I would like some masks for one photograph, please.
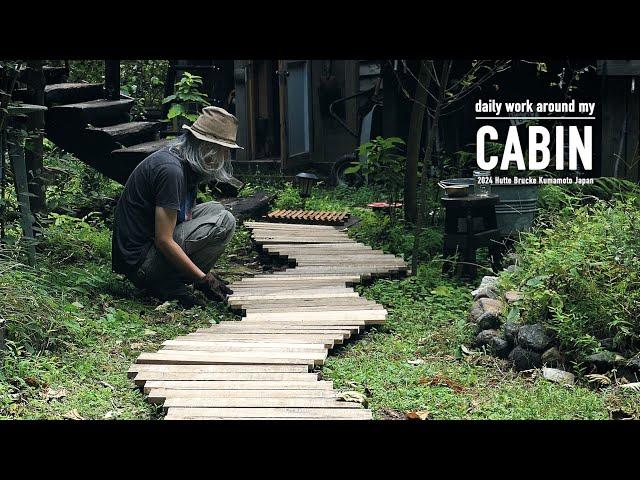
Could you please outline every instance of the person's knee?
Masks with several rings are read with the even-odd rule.
[[[233,236],[236,228],[236,220],[232,213],[228,210],[224,210],[221,214],[223,216],[222,223],[224,231],[224,239],[223,243],[225,244],[229,242]]]

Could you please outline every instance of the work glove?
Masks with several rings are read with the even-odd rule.
[[[213,272],[211,271],[202,279],[194,284],[194,287],[204,293],[206,297],[212,300],[224,302],[227,295],[233,294],[233,291],[227,287],[227,283],[223,279]]]

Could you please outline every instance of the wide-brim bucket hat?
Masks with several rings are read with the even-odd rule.
[[[220,107],[208,106],[203,109],[202,113],[191,126],[183,125],[183,128],[188,130],[197,138],[201,140],[217,144],[234,149],[243,149],[243,147],[237,145],[236,141],[238,125],[238,119],[233,115]]]

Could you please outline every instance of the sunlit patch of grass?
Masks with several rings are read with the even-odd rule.
[[[386,305],[390,315],[386,325],[368,333],[330,356],[323,370],[325,378],[333,380],[337,388],[359,390],[365,393],[376,418],[386,418],[388,410],[399,412],[428,411],[432,419],[606,419],[609,415],[605,396],[591,389],[579,386],[568,388],[512,371],[505,362],[483,354],[468,356],[461,354],[460,345],[469,345],[474,338],[464,318],[471,300],[470,287],[459,286],[439,278],[439,266],[434,263],[416,277],[397,282],[381,280],[362,290],[367,297]]]

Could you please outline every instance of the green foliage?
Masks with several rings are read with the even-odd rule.
[[[304,200],[299,194],[299,190],[290,182],[286,182],[283,186],[279,192],[274,204],[275,209],[299,209],[303,208],[304,204]]]
[[[150,108],[155,108],[160,107],[164,93],[164,84],[166,77],[168,66],[168,61],[164,60],[123,60],[121,63],[121,92],[134,98],[135,102],[131,112],[134,119],[145,119],[145,109]]]
[[[468,288],[453,283],[441,277],[439,262],[421,265],[417,275],[400,281],[379,280],[370,286],[358,288],[365,296],[385,305],[389,312],[387,323],[361,336],[357,342],[347,344],[328,358],[323,370],[323,377],[334,382],[336,388],[360,391],[365,394],[376,418],[403,418],[407,411],[426,411],[432,419],[602,419],[609,418],[604,397],[582,386],[568,389],[539,378],[535,380],[509,370],[506,365],[495,368],[496,360],[486,355],[463,356],[459,353],[461,344],[470,345],[474,333],[465,319],[471,298]]]
[[[104,60],[69,60],[69,82],[77,82],[100,83],[104,82],[105,68]]]
[[[164,86],[168,65],[168,60],[120,60],[121,92],[134,98],[135,102],[131,112],[134,119],[145,119],[145,109],[157,107],[160,105],[164,91]],[[70,60],[69,65],[69,82],[79,82],[100,83],[104,82],[104,74],[105,66],[103,60]]]
[[[0,294],[3,299],[2,315],[7,319],[8,339],[8,346],[13,355],[32,355],[40,353],[46,350],[56,350],[62,346],[67,345],[78,328],[78,323],[69,313],[58,295],[52,294],[50,285],[39,276],[37,272],[27,268],[9,259],[3,259],[1,264],[4,270],[0,274]]]
[[[599,200],[592,205],[575,206],[555,189],[547,191],[547,203],[552,192],[561,209],[547,214],[539,230],[522,236],[516,250],[521,256],[520,268],[513,274],[503,274],[504,281],[523,291],[526,297],[523,303],[524,317],[529,322],[542,321],[556,333],[564,350],[578,360],[598,349],[598,339],[613,337],[619,344],[631,349],[640,345],[640,275],[640,202],[636,196],[610,203]]]
[[[55,173],[55,177],[47,181],[46,191],[47,207],[52,212],[83,216],[93,212],[100,212],[101,218],[110,220],[113,209],[123,187],[86,164],[78,160],[72,155],[63,151],[45,138],[44,143],[44,165]]]
[[[165,104],[170,102],[174,102],[169,109],[167,116],[167,121],[177,118],[183,118],[191,122],[195,121],[199,114],[194,112],[192,106],[195,106],[196,111],[200,110],[202,106],[210,105],[207,98],[207,95],[199,91],[203,84],[201,76],[193,75],[188,72],[184,72],[182,77],[175,85],[176,88],[175,93],[163,99],[162,103]]]
[[[393,203],[398,199],[404,184],[404,169],[406,162],[406,157],[399,154],[399,145],[404,145],[405,142],[400,138],[396,137],[383,138],[379,136],[369,142],[361,145],[358,149],[359,155],[364,156],[366,160],[363,162],[358,161],[351,167],[345,170],[345,174],[360,173],[366,177],[371,185],[379,188],[387,193]]]
[[[62,214],[50,213],[53,223],[43,233],[46,251],[52,260],[61,261],[78,265],[87,262],[92,262],[98,259],[109,259],[111,250],[111,240],[110,231],[104,227],[104,223],[94,215],[90,215],[80,218]]]
[[[402,219],[394,222],[389,216],[376,214],[372,212],[361,212],[361,222],[351,229],[353,237],[360,241],[381,249],[387,252],[402,256],[407,261],[411,260],[413,253],[414,234],[412,225],[405,223]],[[443,234],[440,228],[425,228],[421,236],[418,251],[420,261],[425,261],[441,253]]]

